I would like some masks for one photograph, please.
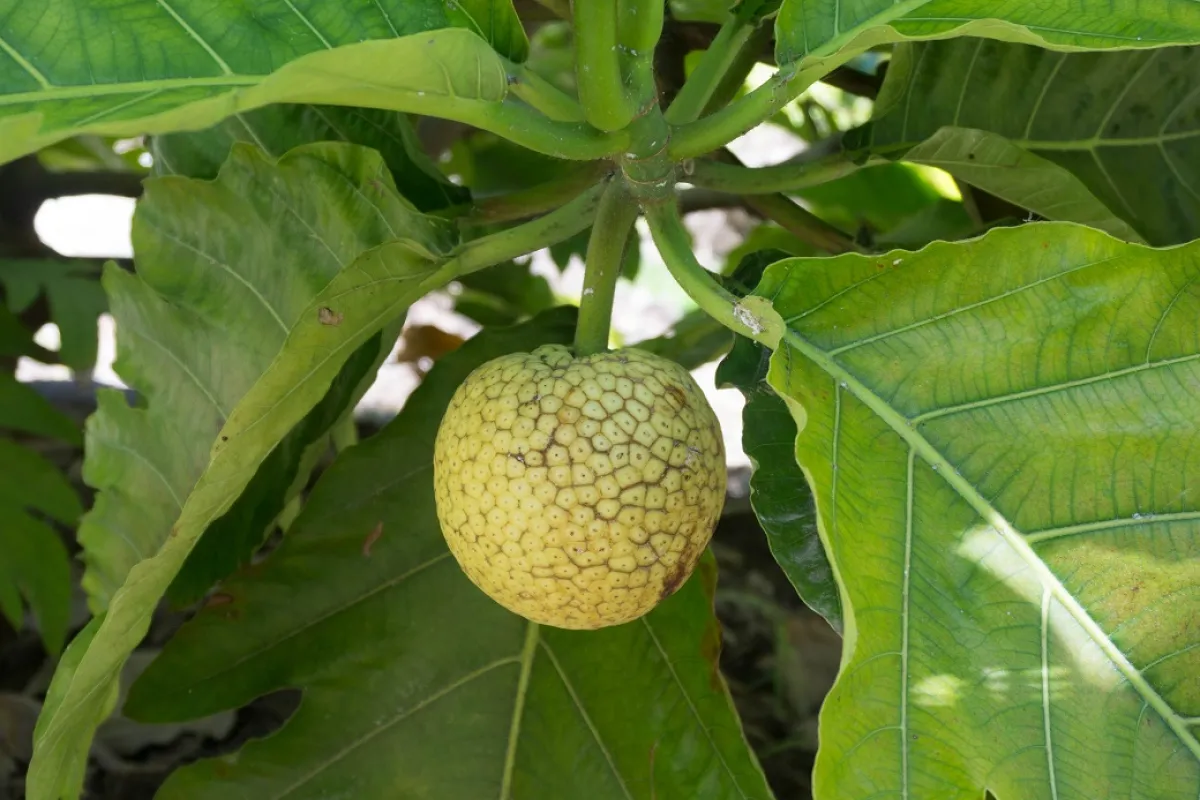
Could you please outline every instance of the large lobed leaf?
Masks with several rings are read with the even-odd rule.
[[[408,117],[398,112],[367,108],[278,104],[235,115],[204,131],[168,134],[154,137],[151,147],[156,175],[177,174],[200,178],[214,178],[235,143],[242,142],[255,145],[271,157],[278,157],[296,147],[315,141],[343,141],[377,150],[387,165],[401,194],[422,211],[439,210],[465,202],[471,197],[467,190],[450,182],[427,157]]]
[[[166,177],[150,187],[135,224],[139,277],[110,270],[106,278],[123,343],[118,364],[124,376],[147,396],[147,408],[130,408],[118,395],[105,395],[89,427],[87,479],[103,488],[80,533],[88,545],[93,587],[116,586],[85,650],[74,648],[70,666],[55,679],[56,700],[40,719],[28,789],[31,799],[75,796],[94,728],[105,716],[121,665],[146,632],[152,612],[206,528],[226,515],[276,449],[304,443],[353,399],[363,375],[381,351],[376,334],[404,314],[408,304],[432,287],[440,256],[449,246],[447,225],[421,215],[398,194],[378,154],[348,145],[320,144],[293,151],[274,166],[255,151],[239,147],[216,183]],[[337,396],[338,408],[323,408],[322,399]],[[281,460],[294,468],[298,457]]]
[[[449,250],[449,234],[420,214],[397,193],[379,156],[360,148],[314,145],[293,151],[275,163],[251,147],[238,147],[215,182],[170,178],[150,180],[134,220],[133,237],[138,267],[136,276],[111,266],[103,278],[120,332],[117,371],[147,399],[147,408],[131,408],[120,392],[101,392],[98,413],[89,421],[85,479],[101,493],[78,531],[88,568],[83,581],[95,610],[104,609],[132,566],[154,553],[166,537],[192,487],[208,463],[212,444],[234,407],[267,368],[313,298],[359,253],[402,235],[415,238],[432,250]]]
[[[1077,0],[1047,0],[1039,3],[1020,0],[784,0],[776,21],[776,56],[780,65],[794,63],[815,78],[856,55],[879,45],[918,39],[940,39],[967,35],[1024,43],[1059,50],[1147,48],[1200,42],[1200,6],[1191,0],[1115,0],[1101,4]]]
[[[1200,244],[1159,251],[1124,243],[1089,228],[1057,223],[998,230],[966,244],[934,243],[920,252],[781,261],[769,268],[760,287],[788,326],[771,364],[770,382],[789,403],[800,430],[795,453],[814,490],[821,534],[841,589],[846,638],[844,667],[822,713],[815,783],[817,798],[899,797],[977,800],[986,788],[997,800],[1129,798],[1194,800],[1200,790],[1200,613],[1200,498],[1194,490],[1200,469]]]
[[[571,632],[534,625],[502,609],[469,583],[447,550],[434,512],[432,454],[437,422],[453,392],[473,368],[503,354],[572,339],[574,313],[559,308],[516,328],[488,330],[438,362],[398,417],[377,436],[349,450],[324,474],[284,544],[263,564],[250,568],[224,585],[219,598],[185,626],[135,686],[125,710],[150,721],[177,720],[237,706],[272,690],[294,685],[305,690],[300,708],[281,731],[228,757],[179,770],[161,791],[164,798],[318,797],[557,798],[767,798],[771,795],[749,750],[716,665],[720,634],[711,610],[712,563],[644,620],[597,632]]]
[[[932,164],[990,192],[1051,218],[1090,224],[1127,239],[1140,238],[1157,245],[1181,243],[1200,237],[1200,94],[1195,91],[1195,76],[1200,73],[1200,46],[1106,53],[1054,53],[1034,47],[975,39],[964,39],[899,47],[878,103],[885,111],[860,136],[859,146],[874,154]]]
[[[526,121],[540,119],[503,103],[509,89],[507,70],[527,53],[527,40],[509,0],[349,0],[332,4],[318,0],[269,0],[252,4],[227,0],[133,0],[119,4],[98,0],[50,0],[33,4],[11,1],[0,3],[0,160],[7,160],[77,134],[131,135],[203,128],[237,113],[272,103],[303,102],[366,106],[445,116],[489,128],[509,114]],[[549,127],[553,132],[576,131],[576,126]],[[553,135],[543,145],[554,149]]]

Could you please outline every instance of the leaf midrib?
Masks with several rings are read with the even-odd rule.
[[[1135,667],[1052,572],[1023,536],[955,467],[910,421],[869,388],[858,376],[840,364],[828,353],[789,327],[784,334],[783,341],[814,363],[862,402],[908,444],[910,448],[935,470],[946,483],[983,518],[1028,566],[1039,579],[1041,584],[1080,626],[1148,705],[1152,707],[1196,759],[1200,762],[1200,742],[1189,730],[1186,719],[1176,712]]]
[[[48,102],[59,100],[88,99],[105,96],[168,91],[178,89],[191,89],[199,87],[234,88],[258,85],[270,75],[245,75],[235,74],[209,77],[173,78],[101,84],[84,84],[68,86],[52,86],[43,90],[0,95],[0,106]]]

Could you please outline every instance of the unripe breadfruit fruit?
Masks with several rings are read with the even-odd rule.
[[[450,549],[470,579],[499,604],[535,622],[564,628],[591,629],[628,622],[646,613],[685,582],[708,543],[722,508],[726,487],[726,467],[719,423],[699,388],[682,366],[636,348],[575,358],[565,346],[551,345],[493,360],[474,371],[457,390],[439,427],[434,454],[434,480],[439,521]]]

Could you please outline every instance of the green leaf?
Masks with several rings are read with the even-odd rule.
[[[354,351],[323,398],[273,450],[229,510],[211,523],[168,588],[168,599],[179,608],[197,602],[215,584],[248,560],[261,545],[287,504],[305,485],[317,460],[331,443],[326,436],[342,416],[353,413],[353,408],[372,383],[380,365],[389,355],[398,330],[391,330],[391,335],[376,336]],[[385,340],[389,346],[380,347]]]
[[[8,439],[0,438],[0,499],[0,504],[7,508],[38,512],[65,525],[74,525],[84,511],[74,490],[54,465],[42,456]]]
[[[72,589],[68,554],[56,530],[44,521],[47,517],[72,527],[84,511],[75,490],[54,465],[38,454],[7,439],[0,438],[0,610],[18,630],[23,627],[22,595],[37,621],[41,637],[48,651],[55,655],[61,650],[66,637]]]
[[[551,122],[522,105],[504,102],[508,92],[507,61],[473,31],[453,28],[431,30],[447,23],[442,0],[351,0],[334,4],[302,3],[321,8],[321,20],[304,16],[296,0],[270,4],[274,24],[262,24],[266,9],[251,13],[245,4],[223,3],[218,12],[195,0],[166,5],[155,0],[133,0],[116,7],[101,7],[92,0],[52,0],[51,7],[24,7],[8,15],[0,29],[0,160],[8,160],[78,134],[135,135],[201,129],[238,113],[274,103],[309,103],[376,107],[438,116],[505,133],[553,154],[594,159],[624,144],[576,124]],[[102,31],[106,47],[94,48],[96,31]]]
[[[563,178],[574,166],[519,146],[496,135],[484,132],[475,132],[454,142],[450,150],[451,156],[445,167],[450,174],[457,174],[477,197],[499,195],[533,187]]]
[[[965,39],[899,47],[879,102],[890,109],[866,129],[863,144],[870,152],[935,165],[989,192],[1050,218],[1086,223],[1127,239],[1143,239],[1157,245],[1181,243],[1200,236],[1200,97],[1194,91],[1196,74],[1200,73],[1200,47],[1102,53],[1055,53],[1029,46]]]
[[[452,24],[472,30],[489,43],[500,53],[515,62],[523,62],[529,54],[529,42],[522,23],[513,8],[512,0],[456,0],[450,3],[445,3],[446,13]]]
[[[42,712],[39,716],[34,731],[35,740],[42,738],[50,721],[58,715],[84,655],[94,639],[103,621],[103,616],[92,619],[72,640],[59,660],[44,700]],[[97,702],[89,703],[88,710],[90,715],[85,724],[87,733],[81,744],[85,752],[90,745],[93,733],[100,724],[115,708],[118,702],[120,686],[115,680],[104,687],[104,692]],[[72,761],[67,771],[57,776],[62,790],[60,796],[73,797],[80,796],[88,759],[79,758]]]
[[[919,167],[907,164],[882,164],[861,169],[833,181],[794,192],[801,197],[824,219],[835,225],[850,230],[866,225],[875,230],[886,231],[898,226],[916,214],[939,202],[943,197]]]
[[[979,227],[970,216],[962,202],[943,198],[913,215],[903,222],[884,233],[874,237],[874,242],[877,247],[919,248],[935,240],[953,241],[966,238],[979,233]]]
[[[682,21],[695,21],[722,24],[730,17],[730,9],[734,4],[734,0],[668,0],[668,4],[672,18]]]
[[[206,527],[229,510],[271,452],[320,401],[356,350],[404,313],[411,302],[445,280],[434,257],[447,234],[441,224],[420,215],[396,193],[379,155],[352,146],[324,144],[294,150],[273,167],[254,151],[240,146],[215,184],[170,177],[153,181],[134,228],[140,278],[109,271],[114,311],[124,335],[139,340],[139,348],[126,345],[120,361],[132,385],[144,388],[149,408],[132,410],[115,394],[103,395],[88,431],[88,480],[105,485],[88,520],[93,551],[104,541],[104,556],[120,569],[116,540],[137,530],[145,559],[134,564],[109,602],[104,620],[64,689],[63,701],[37,736],[27,792],[35,800],[50,800],[67,792],[125,659],[148,630],[151,614]],[[391,238],[391,242],[354,257],[363,246]],[[261,224],[262,237],[247,233]],[[200,219],[186,212],[204,209]],[[288,247],[301,247],[302,259]]]
[[[53,404],[31,387],[19,382],[11,372],[0,372],[0,428],[58,440],[73,445],[82,445],[82,437],[79,429],[74,421],[55,408]]]
[[[1200,746],[1195,725],[1200,712],[1200,613],[1200,500],[1191,489],[1200,463],[1200,415],[1193,388],[1200,378],[1200,244],[1154,251],[1081,226],[1050,222],[996,230],[971,243],[930,245],[921,252],[781,261],[769,269],[759,289],[789,326],[771,362],[769,383],[787,400],[800,431],[795,452],[815,494],[821,536],[842,591],[846,649],[841,673],[822,713],[814,787],[816,798],[899,796],[978,800],[986,790],[998,800],[1116,797],[1192,800],[1200,790]]]
[[[4,289],[9,310],[19,315],[40,296],[45,295],[49,308],[51,320],[58,326],[61,339],[59,361],[76,371],[87,371],[95,364],[97,350],[97,317],[108,309],[99,281],[100,267],[99,263],[76,259],[66,260],[0,260],[0,284]]]
[[[499,355],[572,339],[574,312],[559,308],[516,328],[487,330],[438,362],[401,413],[380,434],[345,452],[325,474],[278,552],[223,586],[221,603],[210,605],[182,630],[134,686],[125,711],[149,720],[178,719],[236,706],[285,685],[304,688],[304,703],[280,732],[233,755],[182,769],[162,789],[163,798],[254,798],[285,793],[298,798],[346,791],[357,797],[768,798],[770,794],[745,741],[716,664],[720,636],[711,609],[711,563],[644,620],[597,632],[574,632],[536,626],[502,609],[469,583],[445,547],[434,511],[431,462],[436,425],[452,394],[473,368]]]
[[[54,354],[36,344],[33,339],[34,332],[25,328],[18,317],[10,311],[6,305],[0,305],[0,356],[7,357],[28,356],[45,363],[52,363],[56,360]]]
[[[236,115],[203,132],[170,134],[154,137],[151,148],[156,174],[178,174],[199,178],[215,178],[235,142],[253,143],[275,158],[298,146],[317,141],[343,141],[372,148],[380,152],[402,194],[422,211],[438,210],[466,202],[470,194],[447,180],[424,153],[411,124],[405,115],[391,111],[349,107],[288,105],[270,106]]]
[[[747,401],[743,411],[743,447],[754,468],[750,483],[751,504],[765,533],[772,553],[802,600],[841,633],[842,627],[841,604],[833,574],[819,536],[814,505],[802,472],[795,460],[796,426],[785,403],[766,382],[769,351],[749,340],[738,336],[731,352],[720,364],[717,374],[718,385],[738,387]]]
[[[690,371],[713,361],[729,350],[732,340],[729,330],[701,310],[693,310],[684,315],[672,328],[668,334],[634,344],[637,349],[652,353],[676,362]]]
[[[815,78],[874,46],[914,39],[939,39],[957,36],[978,36],[1060,50],[1159,47],[1200,42],[1200,6],[1191,0],[1117,0],[1097,5],[1081,4],[1072,0],[1048,0],[1044,2],[997,2],[993,0],[785,0],[776,20],[776,57],[780,65],[797,62],[801,71],[812,73]]]
[[[532,273],[528,262],[522,263],[512,261],[464,276],[457,281],[462,290],[455,296],[455,311],[484,325],[510,325],[548,309],[555,304],[555,297],[546,279]]]
[[[237,146],[218,179],[213,183],[174,177],[149,180],[134,220],[133,237],[139,272],[135,276],[110,266],[104,279],[120,334],[116,368],[126,382],[148,399],[148,408],[130,408],[121,393],[101,392],[98,413],[88,423],[84,478],[101,493],[78,531],[88,568],[83,581],[94,609],[103,609],[132,566],[153,553],[167,536],[184,500],[209,461],[211,444],[232,410],[269,365],[315,295],[362,252],[398,236],[420,236],[431,250],[449,249],[449,236],[397,195],[385,166],[375,153],[351,146],[313,145],[293,151],[275,163],[251,147]]]

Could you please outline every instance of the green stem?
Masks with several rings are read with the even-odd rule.
[[[463,243],[438,270],[425,280],[427,285],[436,288],[455,278],[532,252],[565,240],[585,229],[591,224],[601,197],[607,185],[601,182],[556,210],[529,222]]]
[[[674,202],[645,204],[644,212],[655,243],[668,269],[678,284],[701,309],[718,322],[738,334],[770,346],[772,341],[766,325],[757,323],[752,314],[748,313],[735,297],[718,283],[712,274],[701,266],[692,252],[690,239]]]
[[[787,196],[781,194],[748,195],[743,200],[746,206],[765,218],[775,222],[801,240],[810,244],[819,249],[831,254],[839,254],[847,252],[863,252],[862,248],[847,234],[808,211]]]
[[[619,48],[629,94],[637,115],[644,115],[655,101],[657,93],[653,63],[655,48],[662,34],[665,4],[662,0],[618,0]]]
[[[709,115],[730,103],[744,86],[746,79],[755,65],[760,61],[770,42],[774,32],[773,25],[760,23],[742,45],[735,56],[702,112],[701,116]]]
[[[660,0],[619,0],[617,7],[619,11],[620,41],[621,45],[631,51],[634,56],[640,58],[652,58],[654,50],[661,36],[664,17],[665,3]]]
[[[612,156],[625,150],[629,142],[629,135],[622,131],[605,133],[585,124],[551,120],[538,111],[528,106],[507,102],[496,106],[492,105],[484,113],[468,118],[439,114],[435,115],[473,124],[540,153],[562,159],[591,161]]]
[[[526,66],[506,61],[506,68],[509,78],[509,90],[519,98],[552,120],[563,122],[582,122],[586,120],[584,112],[577,100],[559,89]]]
[[[461,220],[465,224],[489,224],[524,219],[549,212],[563,205],[597,182],[612,169],[612,163],[601,161],[582,164],[561,179],[503,195],[482,198],[476,201],[472,215]]]
[[[737,194],[769,194],[793,191],[825,183],[844,176],[859,168],[841,148],[836,140],[825,144],[814,145],[793,159],[774,166],[752,168],[716,160],[696,160],[684,166],[684,180],[696,186],[712,190]]]
[[[700,115],[722,81],[727,72],[734,63],[742,47],[754,31],[754,25],[736,15],[722,26],[666,112],[666,119],[669,124],[680,125],[694,122]]]
[[[391,110],[437,117],[464,123],[490,132],[543,154],[569,160],[593,160],[609,157],[626,149],[629,142],[629,135],[621,131],[606,133],[585,124],[552,120],[537,110],[515,99],[503,101],[487,101],[431,92],[399,91],[390,96],[383,106]],[[313,98],[314,102],[339,102],[347,105],[356,103],[357,97],[352,93],[337,97],[325,96]],[[358,105],[375,107],[377,100],[363,96]]]
[[[696,157],[717,149],[750,130],[774,114],[808,86],[812,81],[796,80],[797,72],[794,64],[779,70],[768,82],[713,114],[697,121],[682,125],[673,131],[669,155],[678,160]]]
[[[620,131],[631,121],[635,114],[634,105],[627,94],[622,75],[617,36],[617,6],[614,0],[573,0],[574,24],[576,47],[576,74],[580,98],[588,122],[602,131]]]
[[[626,193],[622,180],[612,180],[602,196],[592,229],[586,255],[586,268],[575,339],[575,353],[577,357],[603,352],[607,349],[614,298],[629,235],[638,214],[638,207]]]

